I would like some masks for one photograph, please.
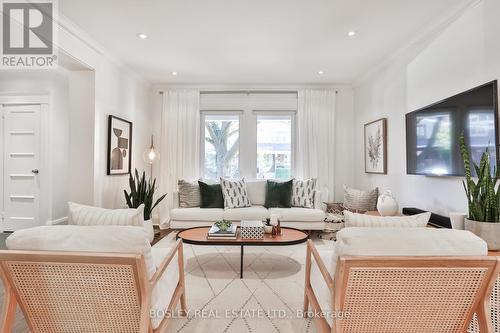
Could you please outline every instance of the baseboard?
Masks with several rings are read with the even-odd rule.
[[[58,219],[52,220],[48,220],[46,221],[46,225],[55,225],[66,224],[68,220],[68,217],[63,217]]]

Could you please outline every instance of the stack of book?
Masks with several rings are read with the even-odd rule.
[[[230,228],[224,231],[220,230],[217,226],[213,225],[209,231],[207,237],[207,239],[215,239],[219,240],[224,239],[237,239],[238,234],[238,230],[236,224],[232,224]]]

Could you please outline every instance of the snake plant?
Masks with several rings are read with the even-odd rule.
[[[469,219],[480,222],[487,222],[496,223],[500,222],[500,188],[496,186],[500,175],[499,171],[495,166],[492,173],[490,166],[490,154],[487,147],[483,153],[479,165],[472,161],[472,165],[476,173],[477,179],[476,183],[471,174],[471,163],[470,156],[463,133],[459,139],[461,155],[463,159],[465,171],[465,180],[463,180],[463,184],[468,201]]]
[[[129,178],[130,193],[124,190],[125,199],[129,208],[136,208],[143,204],[145,205],[144,210],[144,220],[148,220],[151,219],[151,214],[154,208],[165,198],[166,194],[161,196],[153,203],[156,186],[156,178],[152,182],[151,179],[147,180],[145,176],[145,171],[140,178],[137,169],[135,171],[135,179],[130,173]]]

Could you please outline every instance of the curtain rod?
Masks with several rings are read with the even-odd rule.
[[[200,91],[200,94],[239,94],[243,93],[250,94],[254,94],[258,93],[263,94],[269,93],[267,94],[289,94],[293,93],[295,94],[299,93],[295,90],[296,91],[290,90],[291,91],[281,90],[274,91],[270,90],[230,90],[226,91],[222,90],[215,90],[213,91]],[[161,90],[160,89],[159,94],[163,94],[164,92],[165,91]],[[335,90],[335,93],[338,94],[338,90]]]

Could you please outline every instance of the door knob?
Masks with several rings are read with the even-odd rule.
[[[38,174],[39,172],[39,170],[37,169],[33,169],[31,172],[34,174]]]

